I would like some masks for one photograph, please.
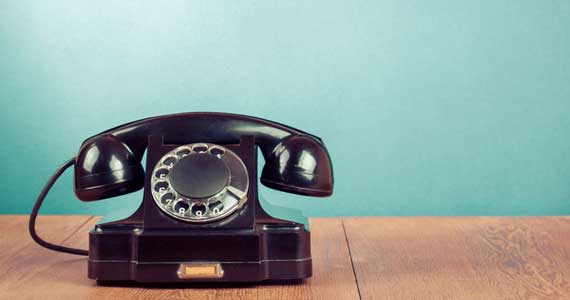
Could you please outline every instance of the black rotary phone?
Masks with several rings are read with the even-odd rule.
[[[143,119],[110,129],[84,141],[76,157],[63,164],[50,179],[41,193],[32,211],[29,227],[33,239],[41,245],[52,250],[88,256],[88,276],[100,282],[117,281],[161,282],[222,281],[258,281],[270,279],[299,279],[311,276],[310,233],[303,223],[271,216],[262,208],[257,192],[257,147],[261,150],[265,163],[260,179],[261,183],[276,190],[303,195],[322,197],[331,195],[333,191],[333,177],[331,161],[325,146],[320,138],[288,126],[262,119],[242,115],[218,113],[182,113]],[[81,201],[96,201],[133,192],[144,187],[143,201],[138,209],[128,218],[96,225],[89,235],[89,251],[55,245],[40,239],[35,230],[35,221],[40,207],[47,193],[58,177],[74,164],[74,192]],[[146,149],[146,176],[141,161]]]

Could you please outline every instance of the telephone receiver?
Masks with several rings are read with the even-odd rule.
[[[152,135],[161,135],[167,143],[185,143],[189,141],[198,141],[206,143],[223,144],[239,143],[241,136],[253,136],[255,143],[259,148],[265,160],[265,164],[260,179],[261,183],[270,188],[285,192],[309,196],[323,197],[330,196],[333,191],[333,173],[330,157],[324,144],[320,138],[310,134],[282,124],[258,118],[243,115],[220,113],[183,113],[144,119],[119,126],[103,132],[87,139],[82,145],[76,158],[74,176],[74,192],[81,201],[94,201],[122,195],[139,190],[144,186],[145,173],[140,161],[148,144],[148,137]]]
[[[306,217],[278,217],[267,212],[258,194],[257,157],[259,149],[265,160],[259,181],[267,187],[284,192],[317,197],[330,196],[333,192],[333,171],[330,156],[322,140],[312,134],[278,123],[250,116],[222,113],[196,112],[152,117],[118,126],[86,139],[82,144],[77,155],[63,164],[50,179],[40,194],[30,216],[29,229],[31,236],[38,244],[51,250],[80,255],[88,255],[88,277],[99,281],[176,282],[209,281],[250,281],[303,279],[311,276],[310,234]],[[35,229],[36,218],[45,197],[57,179],[65,170],[74,165],[74,193],[81,201],[97,201],[130,193],[144,188],[143,199],[138,209],[126,219],[97,224],[89,234],[89,250],[76,249],[50,243],[39,237]],[[146,151],[146,172],[141,161]]]

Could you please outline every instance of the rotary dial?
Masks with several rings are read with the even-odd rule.
[[[158,161],[153,170],[151,182],[153,198],[160,209],[171,217],[188,222],[208,222],[221,219],[228,216],[239,208],[246,202],[249,183],[247,170],[241,159],[232,151],[219,145],[207,143],[197,143],[180,146],[169,152]]]

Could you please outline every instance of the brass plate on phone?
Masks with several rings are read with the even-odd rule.
[[[203,278],[219,278],[223,277],[224,272],[220,264],[181,264],[177,272],[178,277],[182,279]]]

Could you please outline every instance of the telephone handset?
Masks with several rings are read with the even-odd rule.
[[[229,281],[257,281],[269,279],[297,279],[311,276],[310,235],[303,223],[271,216],[263,208],[257,193],[257,148],[260,149],[265,161],[260,179],[261,183],[273,189],[302,195],[324,197],[333,193],[333,175],[331,161],[325,145],[320,138],[289,126],[250,116],[221,113],[182,113],[144,119],[119,126],[91,137],[84,141],[76,157],[66,162],[48,182],[38,199],[30,218],[30,233],[36,242],[49,249],[76,254],[89,255],[88,276],[99,281],[130,280],[142,282]],[[143,200],[138,210],[126,219],[96,225],[90,233],[89,251],[69,248],[49,243],[41,239],[35,231],[35,220],[42,202],[50,188],[63,171],[74,164],[74,192],[81,201],[96,201],[133,192],[144,187]],[[146,173],[140,162],[146,150]]]

